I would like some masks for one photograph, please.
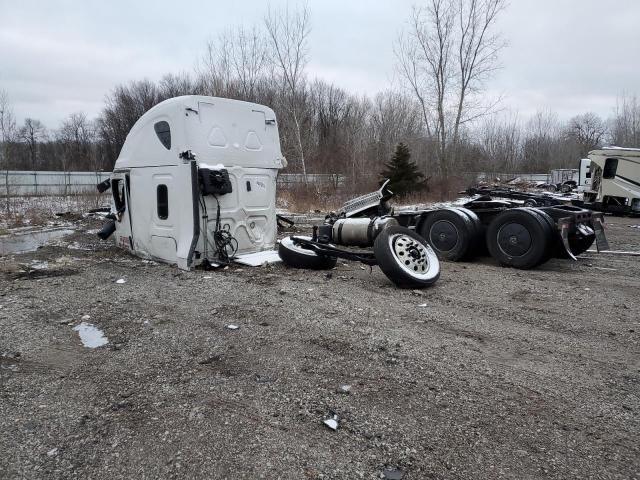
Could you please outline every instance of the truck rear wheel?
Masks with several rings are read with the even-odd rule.
[[[528,208],[526,207],[522,210],[526,210],[540,219],[548,237],[549,241],[545,254],[544,259],[539,263],[544,263],[554,256],[556,249],[557,243],[557,239],[555,233],[555,224],[552,218],[547,214],[543,211],[537,208]]]
[[[484,231],[482,223],[477,214],[471,210],[463,207],[455,207],[455,209],[459,211],[469,218],[472,224],[472,230],[469,248],[464,258],[470,259],[478,255],[486,254],[486,246],[484,238]]]
[[[457,262],[468,254],[470,245],[475,231],[475,227],[470,219],[463,212],[453,209],[443,209],[430,213],[424,221],[419,227],[418,233],[433,247],[439,258]]]
[[[400,288],[423,288],[431,285],[436,282],[440,274],[440,267],[437,255],[424,238],[407,228],[398,226],[391,226],[384,229],[376,238],[374,244],[374,254],[380,268],[390,280]]]
[[[546,222],[534,213],[525,209],[512,209],[501,213],[492,221],[488,228],[486,240],[490,254],[499,261],[500,265],[523,269],[533,268],[546,260],[551,242],[551,238],[548,232]]]
[[[293,241],[291,237],[285,237],[280,241],[278,253],[284,264],[291,267],[296,268],[319,270],[327,270],[335,267],[337,262],[337,258],[328,256],[320,255],[309,249],[304,248]],[[298,237],[307,240],[311,240],[311,237],[305,236]]]

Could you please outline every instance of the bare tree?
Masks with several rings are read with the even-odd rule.
[[[26,118],[23,125],[19,131],[19,138],[26,144],[29,155],[29,160],[33,171],[37,170],[37,166],[39,154],[39,144],[46,139],[47,132],[43,124],[38,119]]]
[[[264,76],[267,63],[267,40],[254,25],[251,29],[240,26],[235,29],[226,31],[219,35],[215,41],[208,41],[207,50],[202,60],[203,67],[199,69],[199,77],[204,88],[209,94],[252,101],[256,101],[258,84]]]
[[[305,77],[305,68],[308,60],[307,43],[310,32],[310,16],[307,6],[292,11],[287,4],[284,10],[276,11],[269,9],[265,19],[265,24],[271,44],[271,59],[279,71],[286,96],[286,103],[295,125],[295,131],[297,142],[300,165],[306,182],[307,175],[301,129],[300,113],[298,106],[298,101],[304,89]]]
[[[493,172],[514,172],[520,162],[521,156],[521,129],[517,117],[499,119],[492,117],[483,122],[479,129],[479,147],[485,160],[484,169]]]
[[[451,163],[456,161],[462,126],[485,115],[494,109],[496,102],[484,102],[480,95],[486,81],[497,67],[498,54],[503,46],[500,36],[492,32],[499,14],[504,8],[506,0],[429,0],[424,7],[414,7],[408,30],[398,41],[395,48],[400,73],[410,87],[422,107],[422,115],[427,135],[433,134],[437,139],[440,173],[444,178],[448,175]]]
[[[640,147],[640,103],[637,96],[624,96],[618,99],[614,117],[611,122],[611,139],[612,143],[618,146],[635,147]]]
[[[574,142],[579,149],[579,156],[585,156],[591,150],[601,145],[604,138],[607,133],[607,128],[605,123],[600,117],[593,113],[585,113],[585,114],[574,116],[569,122],[567,133],[568,138]]]
[[[95,150],[93,146],[95,143],[95,128],[83,112],[77,112],[71,114],[63,123],[56,136],[62,152],[61,159],[62,170],[66,173],[73,168],[81,168],[84,166],[88,166],[94,170],[98,167],[96,165]],[[67,193],[67,186],[65,180],[65,196]]]
[[[5,90],[0,90],[0,158],[2,167],[4,167],[5,173],[4,177],[5,183],[5,210],[8,217],[11,213],[9,171],[9,166],[11,151],[13,144],[16,140],[17,134],[15,117],[9,99],[8,95]]]

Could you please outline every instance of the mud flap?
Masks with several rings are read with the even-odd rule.
[[[602,213],[592,213],[593,224],[593,228],[595,232],[596,240],[596,247],[598,252],[605,251],[610,249],[604,230],[604,218]]]
[[[558,221],[558,227],[560,230],[561,237],[563,246],[568,254],[573,260],[577,261],[577,259],[572,252],[569,243],[568,239],[570,227],[570,224],[572,220],[571,218],[560,218]]]

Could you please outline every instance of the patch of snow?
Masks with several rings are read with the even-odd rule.
[[[199,162],[198,165],[199,168],[201,168],[213,170],[217,170],[217,171],[221,170],[225,168],[223,164],[210,165],[203,162]]]
[[[236,330],[240,328],[238,325],[233,324],[229,324],[225,327],[228,329],[232,330]]]
[[[100,329],[91,324],[83,322],[72,329],[78,332],[81,341],[84,346],[88,348],[96,348],[108,344],[108,339]]]
[[[123,278],[121,278],[115,281],[116,284],[125,284],[126,282],[127,281]]]

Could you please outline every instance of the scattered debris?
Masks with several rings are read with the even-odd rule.
[[[213,355],[211,356],[198,362],[201,365],[207,365],[220,360],[222,356],[218,355]]]
[[[240,328],[238,325],[232,324],[228,324],[226,327],[227,329],[232,330],[236,330]]]
[[[47,456],[52,457],[58,454],[58,449],[57,448],[53,448],[47,452]]]
[[[423,307],[427,307],[427,304],[425,303],[421,304],[419,304],[418,307],[423,308]]]
[[[617,269],[615,268],[602,267],[594,266],[593,268],[598,270],[609,271],[617,271]]]
[[[339,419],[338,415],[334,414],[331,418],[325,419],[323,423],[329,428],[333,430],[337,430],[339,426]]]
[[[385,468],[383,471],[383,478],[386,480],[400,480],[402,479],[404,474],[402,470],[401,470],[397,468],[393,467],[391,468]]]
[[[83,345],[88,348],[96,348],[108,344],[108,339],[100,329],[91,324],[83,322],[73,328],[73,330],[77,331],[80,337],[80,339]]]
[[[85,316],[84,314],[81,318],[81,320],[85,321],[90,319],[91,318],[90,315],[85,314]]]
[[[127,281],[123,278],[121,278],[115,281],[116,284],[125,284],[126,282]]]
[[[280,262],[281,260],[279,256],[277,251],[272,250],[242,255],[236,255],[233,260],[234,262],[245,265],[250,266],[260,266],[266,263],[266,264]]]
[[[338,388],[337,392],[343,394],[350,394],[352,386],[350,385],[342,385]]]
[[[640,229],[640,225],[628,225],[628,227],[633,228]]]

